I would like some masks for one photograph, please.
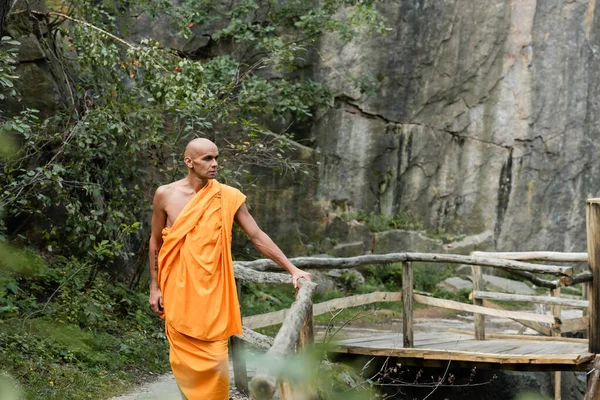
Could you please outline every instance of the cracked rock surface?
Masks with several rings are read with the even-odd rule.
[[[384,36],[344,43],[331,34],[322,41],[314,65],[314,74],[335,88],[337,95],[334,107],[316,120],[312,132],[321,156],[317,194],[319,199],[345,202],[355,208],[390,213],[409,211],[418,216],[430,227],[471,234],[493,231],[495,247],[500,250],[551,250],[580,251],[585,249],[584,199],[598,194],[600,178],[596,172],[600,163],[594,156],[598,149],[598,47],[599,9],[595,1],[518,1],[492,0],[484,2],[404,0],[382,7],[392,31]],[[375,96],[362,93],[350,78],[372,78]]]

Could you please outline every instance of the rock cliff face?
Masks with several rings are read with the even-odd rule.
[[[426,225],[469,234],[493,230],[496,248],[504,250],[585,250],[584,199],[598,194],[600,181],[597,156],[599,132],[598,121],[598,35],[600,11],[594,1],[523,0],[515,1],[494,0],[485,2],[404,0],[395,5],[385,5],[384,12],[393,30],[385,37],[343,44],[333,37],[323,39],[314,66],[315,75],[335,87],[338,94],[334,108],[315,121],[313,135],[322,154],[318,192],[318,199],[344,201],[356,208],[392,213],[408,210],[424,219]],[[361,94],[344,74],[360,77],[370,76],[376,85],[374,97]]]
[[[311,67],[313,78],[328,83],[337,95],[332,108],[315,119],[311,131],[313,148],[299,148],[300,159],[319,162],[315,180],[303,179],[300,183],[262,173],[260,190],[248,194],[259,221],[294,254],[305,253],[307,242],[318,241],[320,249],[337,243],[327,243],[328,209],[361,209],[391,214],[410,211],[429,228],[488,238],[485,246],[503,250],[555,250],[580,251],[585,249],[584,198],[600,194],[600,161],[594,156],[600,149],[600,137],[598,96],[600,88],[599,49],[600,7],[595,0],[492,0],[477,2],[466,0],[397,0],[381,6],[391,31],[385,36],[359,38],[346,44],[333,35],[324,37],[313,54]],[[208,32],[197,32],[198,38],[179,42],[165,24],[139,21],[131,31],[136,40],[148,34],[189,54],[211,53]],[[41,91],[57,97],[60,85],[46,81],[48,88]],[[22,69],[44,66],[34,56]]]

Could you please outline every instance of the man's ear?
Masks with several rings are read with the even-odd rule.
[[[193,163],[190,157],[184,157],[184,162],[188,168],[193,168]]]

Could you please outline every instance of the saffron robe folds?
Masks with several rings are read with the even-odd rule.
[[[174,375],[182,391],[188,399],[228,399],[229,379],[227,360],[227,340],[231,335],[243,333],[231,256],[231,233],[235,213],[245,201],[245,196],[238,190],[219,183],[215,180],[209,180],[208,184],[203,187],[182,210],[171,228],[163,229],[163,242],[159,254],[158,282],[162,293],[167,337],[170,343],[170,360]]]

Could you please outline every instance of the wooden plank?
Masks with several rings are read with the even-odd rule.
[[[543,335],[550,336],[552,332],[552,328],[542,325],[539,323],[531,321],[527,321],[523,320],[515,319],[515,321],[540,333]],[[483,306],[490,308],[501,310],[504,310],[504,308],[492,302],[487,300],[483,300]]]
[[[402,341],[402,335],[398,333],[382,335],[356,338],[349,338],[334,342],[339,345],[353,344],[366,343],[370,342],[374,340],[393,340],[397,339]]]
[[[583,330],[587,330],[589,327],[589,316],[584,316],[584,317],[565,320],[561,321],[563,322],[560,328],[561,333],[573,332]]]
[[[413,270],[409,262],[402,262],[402,282],[403,304],[403,348],[409,348],[414,347],[413,311],[413,301],[414,297],[413,290],[414,285],[413,278]]]
[[[457,342],[450,345],[446,343],[442,344],[435,344],[427,346],[426,350],[445,350],[452,353],[457,351],[464,352],[494,354],[498,355],[507,353],[512,350],[520,348],[521,344],[517,342],[509,340],[497,340],[499,339],[492,340],[488,339],[484,341],[478,341],[474,340]]]
[[[588,262],[593,278],[591,285],[590,296],[589,300],[590,304],[589,311],[589,349],[590,353],[600,353],[600,252],[600,199],[587,199],[586,204],[587,247],[588,253]]]
[[[543,251],[521,252],[490,252],[476,251],[471,253],[472,256],[477,257],[484,257],[505,259],[519,261],[540,261],[563,262],[588,262],[588,257],[587,253],[573,253],[559,252]]]
[[[473,362],[513,364],[546,364],[571,365],[587,362],[586,358],[578,354],[550,355],[542,355],[530,356],[493,354],[472,352],[439,350],[432,350],[415,348],[411,349],[402,348],[390,349],[375,349],[359,347],[340,347],[339,351],[351,354],[358,354],[374,356],[388,356],[407,357],[438,360],[451,360]]]
[[[256,329],[268,326],[279,324],[283,322],[289,310],[290,309],[284,309],[278,311],[257,315],[250,316],[242,318],[242,324],[246,327],[252,329]]]
[[[357,295],[343,298],[334,299],[313,305],[313,316],[325,314],[339,309],[353,307],[380,302],[397,302],[402,301],[402,292],[373,292],[373,293]],[[255,329],[275,325],[282,323],[286,316],[288,309],[284,309],[278,311],[250,316],[243,317],[243,325],[251,329]]]
[[[485,314],[475,313],[474,316],[474,324],[475,338],[478,340],[485,340]],[[474,293],[480,291],[484,290],[484,282],[482,272],[482,267],[475,265],[472,268],[472,277],[473,289]],[[477,297],[473,296],[473,305],[478,306],[483,306],[483,301]]]
[[[490,308],[462,303],[450,300],[440,299],[414,294],[413,296],[414,300],[422,304],[432,305],[433,306],[482,314],[500,317],[553,324],[556,322],[553,316],[514,311],[499,310]]]
[[[524,340],[539,341],[562,342],[575,343],[586,344],[588,343],[587,339],[572,338],[562,337],[554,337],[531,335],[493,334],[488,334],[486,338],[493,339],[507,339]],[[469,331],[463,330],[453,329],[449,329],[449,332],[463,334],[468,335],[466,334],[474,335],[474,333]]]
[[[380,302],[402,302],[402,292],[373,292],[373,293],[357,295],[335,299],[315,304],[313,307],[313,315],[315,316],[324,314],[333,311],[344,308],[354,307],[369,304]]]
[[[563,306],[587,309],[589,306],[589,301],[570,299],[556,297],[540,296],[535,296],[514,294],[494,292],[489,292],[474,290],[473,295],[474,299],[481,299],[503,301],[528,302],[543,304]]]

